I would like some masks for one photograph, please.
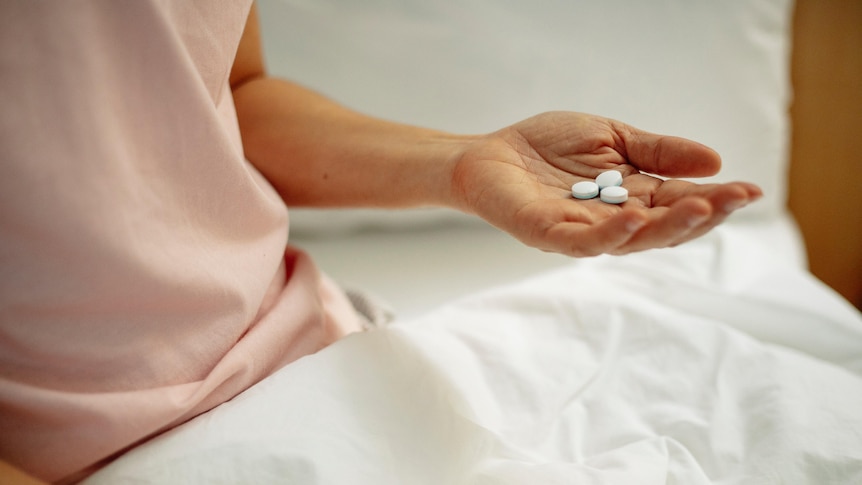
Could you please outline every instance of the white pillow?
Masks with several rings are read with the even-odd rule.
[[[741,217],[770,217],[784,212],[788,145],[789,59],[792,0],[694,0],[528,1],[472,0],[467,2],[424,0],[262,0],[259,5],[269,71],[313,88],[357,110],[383,118],[460,133],[487,133],[542,111],[567,110],[586,112],[614,118],[646,130],[691,138],[713,147],[723,156],[723,170],[714,180],[747,180],[761,185],[766,198],[741,212]],[[342,232],[351,229],[467,219],[442,210],[423,210],[397,214],[382,210],[292,211],[292,234]]]

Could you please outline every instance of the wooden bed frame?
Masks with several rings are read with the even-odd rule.
[[[797,0],[793,26],[792,82],[794,87],[794,99],[791,109],[792,124],[791,165],[789,176],[789,207],[797,221],[806,241],[810,270],[862,310],[862,0]]]

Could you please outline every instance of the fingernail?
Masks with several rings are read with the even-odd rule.
[[[632,233],[636,232],[646,225],[646,221],[641,219],[636,220],[628,221],[625,226],[627,231]]]
[[[730,213],[742,208],[742,207],[746,206],[748,202],[744,200],[735,200],[737,201],[732,201],[725,204],[724,209],[725,212]]]
[[[699,226],[708,220],[710,216],[706,215],[699,214],[701,215],[695,215],[688,218],[687,223],[690,228],[693,228]]]

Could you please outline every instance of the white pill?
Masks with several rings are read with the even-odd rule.
[[[625,188],[618,186],[610,186],[612,187],[607,187],[601,190],[600,197],[603,202],[614,204],[620,204],[624,202],[628,199],[628,192]]]
[[[618,186],[622,185],[623,179],[622,175],[620,172],[613,170],[601,173],[595,180],[601,190],[606,187]]]
[[[572,194],[574,198],[581,199],[589,199],[597,197],[599,194],[599,187],[596,183],[589,181],[582,181],[575,183],[572,187]]]

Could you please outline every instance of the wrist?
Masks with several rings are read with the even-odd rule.
[[[414,173],[417,177],[414,182],[416,184],[414,193],[420,196],[414,205],[423,205],[443,207],[465,211],[457,176],[457,169],[469,148],[478,137],[471,135],[455,135],[444,133],[435,133],[429,137],[422,143],[415,145],[417,149],[417,160],[421,167]]]

